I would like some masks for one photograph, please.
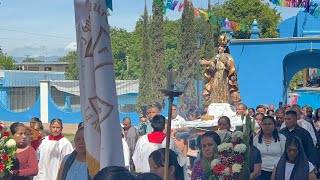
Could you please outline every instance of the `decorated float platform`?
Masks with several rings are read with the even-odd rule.
[[[192,121],[186,121],[185,123],[185,127],[189,127],[191,129],[188,131],[192,131],[198,134],[198,133],[202,133],[206,131],[212,130],[214,131],[218,130],[218,121],[221,116],[226,116],[230,118],[231,126],[235,127],[236,126],[241,125],[242,122],[239,122],[239,120],[236,114],[235,108],[231,105],[227,103],[211,103],[208,108],[208,112],[207,115],[202,116],[201,119],[199,119]]]

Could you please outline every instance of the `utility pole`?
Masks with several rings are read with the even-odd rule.
[[[26,57],[25,62],[29,62],[29,59],[30,55],[25,55]],[[28,69],[28,63],[27,66],[26,71],[30,71]]]
[[[0,56],[3,56],[2,48],[1,47],[3,46],[0,46]]]
[[[127,67],[126,65],[127,72],[128,74],[129,70],[129,58],[130,57],[126,56],[126,61]]]

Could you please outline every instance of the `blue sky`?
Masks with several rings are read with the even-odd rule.
[[[0,0],[0,45],[5,53],[14,56],[26,57],[26,55],[35,56],[51,56],[56,55],[60,56],[65,55],[68,51],[67,46],[72,46],[75,41],[74,10],[74,0]],[[144,9],[144,0],[113,0],[113,10],[109,19],[110,25],[126,29],[130,31],[134,30],[135,24],[136,22],[142,14]],[[298,10],[290,8],[280,8],[284,19],[285,19],[296,14]],[[181,17],[181,12],[167,10],[166,16],[170,19],[177,19]],[[195,7],[207,8],[207,0],[193,0]],[[152,0],[147,0],[149,14],[151,14],[151,4]],[[212,4],[217,3],[219,0],[211,0]]]

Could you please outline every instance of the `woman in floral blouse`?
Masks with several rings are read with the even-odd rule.
[[[192,172],[191,176],[191,180],[204,180],[209,178],[207,178],[208,172],[212,171],[211,170],[211,161],[216,157],[217,153],[217,146],[221,144],[221,140],[219,136],[216,132],[210,131],[205,133],[201,136],[200,144],[201,144],[199,151],[200,149],[200,154],[201,160],[197,161],[194,166]]]

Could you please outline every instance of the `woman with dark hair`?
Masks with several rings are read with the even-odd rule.
[[[162,177],[164,176],[165,153],[165,148],[162,148],[152,152],[149,157],[150,172],[153,173],[157,174]],[[169,167],[168,172],[169,170],[169,175],[168,180],[184,180],[184,174],[183,167],[180,166],[178,162],[178,157],[176,153],[175,155],[175,152],[171,150],[169,150]]]
[[[216,132],[212,131],[208,131],[201,136],[200,144],[201,144],[200,154],[201,160],[197,161],[194,166],[191,175],[191,180],[199,180],[199,179],[203,180],[208,179],[207,175],[204,173],[211,171],[211,161],[218,155],[217,146],[221,144],[221,140],[219,136]]]
[[[314,118],[313,122],[312,120],[313,126],[317,140],[316,148],[318,155],[319,158],[320,156],[320,108],[319,108],[317,109],[316,109],[314,117]],[[318,165],[318,171],[317,176],[320,177],[320,168]]]
[[[249,160],[250,176],[250,180],[259,180],[259,178],[261,174],[261,162],[262,164],[261,154],[259,150],[253,144],[253,133],[250,137],[250,141],[249,146],[250,144]]]
[[[315,128],[317,132],[316,132],[319,137],[320,133],[320,108],[319,108],[317,109],[316,109],[314,117],[314,121],[313,122]]]
[[[226,116],[221,116],[218,121],[218,126],[219,130],[226,130],[227,132],[231,132],[231,129],[230,131],[231,127],[230,118]]]
[[[38,122],[40,125],[41,126],[39,127],[42,131],[43,129],[42,121],[38,118],[36,117],[32,117],[34,118],[31,118],[30,123],[30,127],[34,129],[34,123]]]
[[[285,147],[286,147],[285,151],[276,165],[272,174],[271,180],[315,180],[317,179],[314,171],[314,167],[312,163],[309,162],[304,152],[304,149],[302,144],[300,138],[296,136],[291,136],[287,141]]]
[[[62,131],[63,127],[62,120],[57,118],[52,120],[51,120],[49,128],[50,128],[50,135],[45,137],[41,143],[38,149],[39,149],[39,154],[40,158],[39,163],[39,171],[38,175],[33,179],[37,180],[44,180],[42,179],[56,180],[60,166],[61,163],[65,155],[72,153],[73,149],[72,144],[62,135]]]
[[[264,116],[264,114],[262,113],[258,113],[260,112],[256,113],[253,117],[254,121],[253,120],[254,126],[254,136],[256,136],[261,130],[261,123]]]
[[[129,171],[129,170],[124,167],[118,166],[109,166],[102,169],[94,176],[92,180],[136,180],[136,176]]]
[[[18,159],[14,160],[14,161],[11,173],[14,176],[10,179],[19,180],[29,180],[38,173],[38,164],[35,150],[30,146],[29,147],[26,140],[27,138],[27,130],[24,124],[16,122],[17,123],[13,123],[10,127],[11,134],[13,135],[13,138],[16,142],[17,151],[16,152],[16,158]]]
[[[30,126],[32,123],[32,128],[31,126],[29,127],[26,126],[27,130],[31,133],[30,140],[31,140],[30,143],[31,147],[33,147],[37,152],[37,150],[41,143],[45,135],[45,131],[44,133],[42,123],[39,119],[39,121],[30,122]]]
[[[251,118],[253,118],[255,114],[255,109],[253,108],[248,108],[248,113]]]
[[[88,172],[86,158],[86,146],[84,138],[84,128],[82,125],[77,131],[74,138],[75,148],[75,149],[72,153],[67,155],[64,157],[59,170],[57,180],[71,180],[75,179],[80,180],[86,180],[90,179]]]
[[[230,130],[231,128],[230,118],[226,116],[221,116],[218,120],[218,130],[216,131],[220,137],[222,142],[225,142],[232,137],[231,136],[232,131]]]
[[[260,151],[262,160],[261,169],[262,169],[260,179],[263,180],[269,180],[270,178],[276,162],[281,156],[285,150],[285,146],[286,138],[284,135],[278,133],[277,129],[276,128],[276,123],[275,119],[271,116],[265,116],[262,118],[261,125],[261,129],[260,133],[256,136],[254,137],[253,141],[253,145]]]

